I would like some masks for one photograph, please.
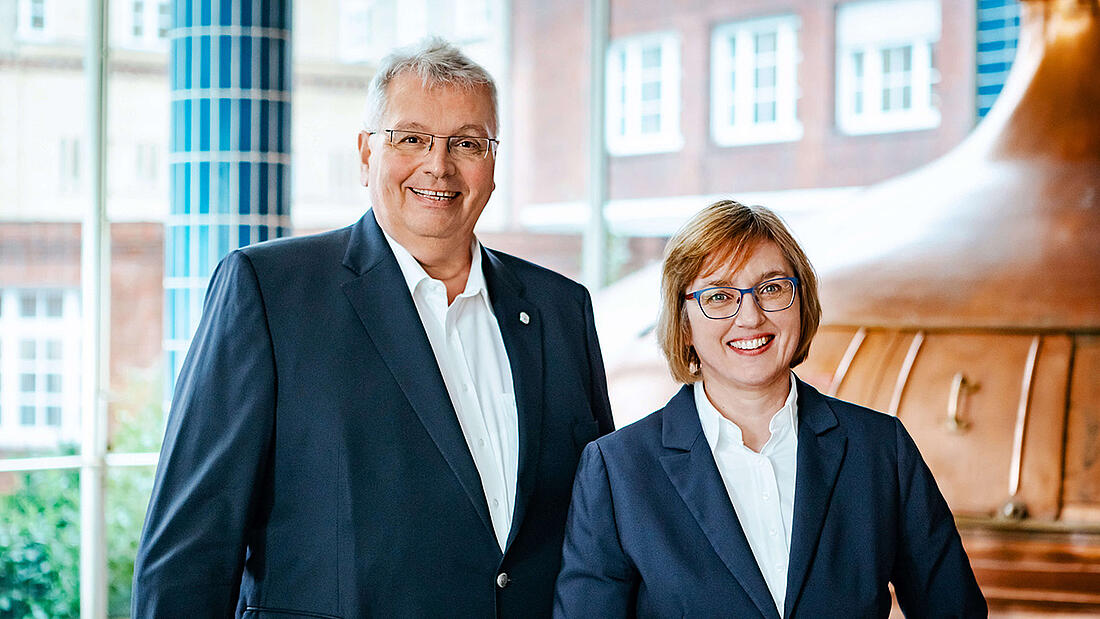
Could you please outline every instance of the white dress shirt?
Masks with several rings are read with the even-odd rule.
[[[694,384],[694,397],[703,431],[738,519],[779,612],[783,616],[789,560],[795,486],[797,442],[797,390],[792,373],[790,393],[782,408],[772,416],[769,426],[771,435],[758,454],[744,445],[741,429],[717,410],[706,394],[701,380]]]
[[[481,245],[475,238],[471,245],[472,263],[464,291],[448,306],[446,287],[442,281],[431,278],[411,254],[387,234],[387,238],[411,293],[481,481],[495,535],[501,550],[505,548],[512,520],[516,491],[518,463],[518,417],[511,369],[498,324],[490,302],[482,268]]]

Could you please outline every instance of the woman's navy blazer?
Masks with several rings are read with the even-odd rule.
[[[660,411],[590,444],[584,451],[575,482],[555,600],[555,617],[780,617],[736,515],[701,427],[691,387],[685,386]],[[896,418],[826,396],[798,380],[798,436],[795,499],[785,607],[785,617],[887,617],[892,604],[888,583],[892,583],[901,607],[909,617],[980,617],[988,613],[949,509],[910,436]]]

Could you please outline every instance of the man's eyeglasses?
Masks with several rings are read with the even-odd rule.
[[[439,136],[427,133],[392,129],[387,129],[379,132],[368,132],[372,133],[384,133],[388,135],[390,145],[399,152],[412,155],[423,155],[429,152],[433,146],[435,139],[445,140],[447,151],[457,157],[471,159],[486,158],[491,152],[494,156],[500,140],[485,137],[469,136]]]
[[[687,293],[685,299],[696,299],[704,316],[716,320],[730,318],[738,314],[744,295],[751,294],[760,309],[767,312],[781,311],[791,307],[799,281],[797,277],[781,277],[764,281],[751,288],[744,289],[733,287],[711,287]]]

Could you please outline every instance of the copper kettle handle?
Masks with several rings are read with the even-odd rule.
[[[960,403],[964,393],[976,391],[979,387],[979,383],[968,381],[963,372],[958,372],[953,377],[947,405],[947,415],[945,423],[948,430],[954,432],[962,432],[969,428],[970,423],[959,416]]]

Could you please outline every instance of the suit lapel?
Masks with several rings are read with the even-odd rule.
[[[713,455],[702,431],[691,386],[684,386],[664,409],[662,437],[666,452],[660,460],[669,478],[722,561],[764,616],[778,618],[778,611],[752,552],[716,466]]]
[[[536,484],[543,413],[543,331],[538,309],[522,296],[523,285],[494,253],[483,248],[482,263],[489,295],[508,357],[513,380],[517,409],[519,441],[518,470],[515,506],[508,541],[509,546],[517,534]]]
[[[831,497],[846,450],[846,438],[825,398],[812,387],[798,379],[798,404],[799,418],[795,494],[792,535],[785,603],[785,616],[790,617],[794,610],[816,552]]]
[[[343,290],[358,315],[363,326],[410,404],[460,483],[491,536],[493,531],[480,479],[413,300],[394,256],[371,210],[354,227],[343,264],[360,276],[342,285]]]

